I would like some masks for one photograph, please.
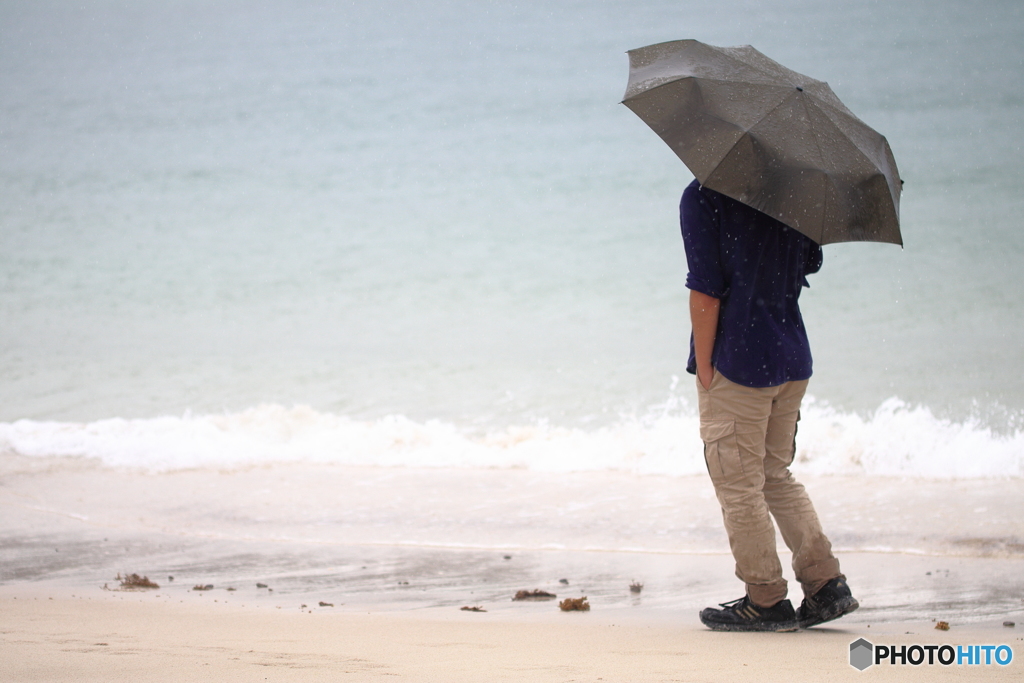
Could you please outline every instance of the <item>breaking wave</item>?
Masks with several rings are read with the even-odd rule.
[[[417,422],[398,415],[368,421],[321,412],[302,406],[262,405],[235,413],[141,419],[107,419],[85,423],[22,420],[0,424],[0,452],[36,458],[71,457],[99,460],[104,466],[162,472],[197,468],[234,469],[272,463],[300,462],[376,466],[488,468],[523,468],[536,471],[561,472],[604,470],[675,476],[696,474],[705,471],[696,415],[662,410],[640,418],[625,418],[610,426],[592,429],[558,427],[540,423],[476,434],[442,421]],[[1000,435],[976,421],[957,423],[938,418],[928,409],[889,399],[868,417],[836,411],[811,399],[805,403],[799,434],[795,470],[816,474],[854,474],[945,479],[1024,476],[1024,431]]]

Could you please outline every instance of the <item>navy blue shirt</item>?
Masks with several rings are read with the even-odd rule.
[[[712,356],[712,365],[729,380],[749,387],[769,387],[810,378],[812,371],[811,352],[797,301],[803,287],[808,286],[805,276],[820,269],[823,258],[821,247],[800,233],[769,216],[693,181],[684,191],[680,207],[681,228],[689,271],[685,286],[721,301],[718,328]],[[695,375],[696,367],[692,334],[687,372]]]

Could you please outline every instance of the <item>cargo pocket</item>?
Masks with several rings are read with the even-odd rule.
[[[700,422],[700,434],[705,446],[704,450],[706,465],[710,476],[713,482],[726,481],[742,475],[742,469],[736,435],[736,429],[734,420],[709,420]]]

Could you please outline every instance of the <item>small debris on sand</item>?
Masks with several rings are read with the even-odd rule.
[[[935,626],[935,629],[945,631],[949,631],[950,627],[949,623],[945,621],[938,621]]]
[[[171,582],[173,582],[174,581],[174,577],[171,575],[168,576],[168,581]]]
[[[258,588],[267,588],[268,586],[267,584],[261,583],[257,583],[256,586]]]
[[[561,578],[563,579],[559,579],[559,583],[563,585],[567,585],[569,584],[569,580],[565,578]]]
[[[460,611],[479,612],[484,612],[488,611],[481,606],[462,606]]]
[[[562,600],[559,604],[559,608],[563,611],[590,611],[590,606],[586,596],[578,598],[569,598]]]
[[[1015,622],[1011,621],[1004,621],[1003,624],[1004,627],[1012,628],[1015,627]]]
[[[334,607],[334,605],[335,604],[322,601],[320,601],[319,604],[320,607]]]
[[[236,591],[236,588],[232,587],[228,587],[227,589],[226,587],[226,591],[232,592]]]
[[[201,585],[203,584],[198,584],[193,587],[192,591],[207,591],[211,590],[215,587],[211,584]]]
[[[512,558],[512,556],[510,555],[505,555],[503,556],[505,560],[511,560]]]
[[[536,600],[547,600],[556,599],[556,595],[539,589],[535,589],[531,591],[527,590],[519,590],[512,599],[513,601]]]
[[[151,581],[145,576],[141,577],[137,574],[128,574],[123,578],[119,572],[116,577],[120,584],[121,588],[126,590],[159,588],[158,584]]]
[[[645,584],[639,582],[633,581],[629,587],[631,592],[636,594],[640,594]]]

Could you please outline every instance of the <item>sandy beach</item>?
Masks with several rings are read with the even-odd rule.
[[[562,614],[553,603],[527,605],[527,609],[472,613],[453,608],[433,608],[404,612],[369,612],[247,604],[223,594],[190,599],[181,591],[119,592],[24,585],[0,587],[0,609],[4,656],[0,660],[0,678],[6,681],[166,681],[189,680],[246,681],[382,680],[441,681],[761,681],[782,678],[798,681],[953,679],[1019,680],[1024,649],[1024,623],[1012,628],[1002,626],[1003,618],[937,630],[931,622],[841,623],[790,634],[722,634],[703,630],[693,614],[636,617],[621,609]],[[1014,650],[1015,660],[1008,666],[894,666],[878,664],[861,673],[848,664],[849,644],[861,637],[888,645],[1007,644]]]

